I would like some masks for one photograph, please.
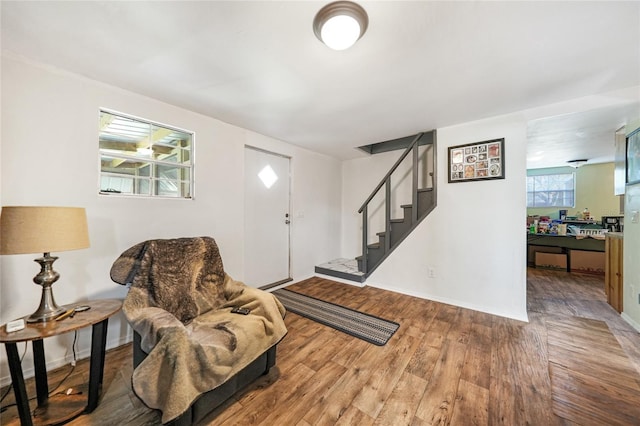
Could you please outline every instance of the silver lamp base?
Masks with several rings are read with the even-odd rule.
[[[56,317],[65,312],[65,309],[57,305],[54,299],[52,291],[52,284],[56,282],[60,276],[58,272],[54,271],[52,265],[59,257],[51,256],[47,251],[42,258],[38,258],[33,261],[40,263],[41,269],[40,273],[34,277],[33,281],[37,284],[42,286],[42,292],[40,304],[37,310],[27,318],[27,323],[44,322],[56,319]]]

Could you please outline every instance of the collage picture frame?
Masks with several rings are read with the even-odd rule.
[[[448,150],[448,182],[452,183],[485,180],[505,179],[504,144],[504,138],[496,139],[449,147]]]

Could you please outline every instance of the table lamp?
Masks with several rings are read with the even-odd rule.
[[[4,206],[0,214],[0,255],[15,254],[44,253],[43,257],[33,260],[40,264],[42,270],[32,279],[35,283],[42,286],[42,292],[40,305],[34,313],[27,318],[27,322],[39,322],[52,320],[66,310],[55,303],[52,291],[52,284],[57,281],[60,276],[58,272],[54,271],[52,265],[58,258],[49,254],[53,252],[65,251],[88,248],[89,240],[85,208],[69,207],[9,206]]]

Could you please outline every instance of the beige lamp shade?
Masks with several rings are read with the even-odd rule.
[[[0,254],[20,254],[57,252],[89,248],[89,239],[85,208],[70,207],[9,206],[2,207],[0,215]]]

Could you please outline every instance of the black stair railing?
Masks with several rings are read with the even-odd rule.
[[[384,254],[390,253],[391,245],[391,176],[411,151],[413,155],[412,160],[412,225],[418,222],[418,173],[419,141],[426,133],[422,132],[418,134],[392,167],[375,188],[357,212],[362,214],[363,222],[362,245],[362,265],[361,270],[364,274],[368,274],[369,270],[367,251],[368,247],[368,206],[372,199],[376,196],[383,186],[385,187],[385,230],[386,236],[384,240]]]

